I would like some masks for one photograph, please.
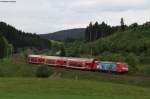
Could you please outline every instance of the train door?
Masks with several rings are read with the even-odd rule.
[[[111,64],[110,65],[110,70],[112,71],[116,71],[116,65],[117,64],[113,63]]]
[[[117,63],[116,66],[116,71],[118,72],[122,72],[122,67],[124,66],[120,63]]]

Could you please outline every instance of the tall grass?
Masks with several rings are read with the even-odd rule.
[[[89,99],[114,99],[148,99],[150,98],[149,91],[150,93],[150,89],[149,88],[145,88],[134,86],[118,84],[108,83],[104,82],[86,81],[77,80],[61,79],[49,79],[29,78],[14,78],[10,79],[6,78],[0,78],[0,89],[1,87],[0,94],[0,98],[3,99],[27,99],[25,98],[32,99],[77,99],[84,99],[82,98]]]
[[[36,66],[31,66],[27,64],[19,64],[13,63],[12,59],[10,58],[6,58],[0,61],[0,76],[3,77],[33,77],[35,73],[36,69]]]

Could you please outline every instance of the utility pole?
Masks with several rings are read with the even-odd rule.
[[[92,32],[90,30],[90,42],[92,42]],[[91,57],[93,53],[92,47],[91,45]]]

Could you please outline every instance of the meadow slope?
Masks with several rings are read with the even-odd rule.
[[[150,97],[150,93],[149,95],[150,89],[150,88],[145,88],[134,86],[125,85],[119,84],[108,83],[89,81],[72,80],[66,79],[51,79],[29,78],[0,78],[0,98],[3,99],[27,99],[25,98],[32,99],[50,99],[48,98],[59,99],[82,99],[84,98],[89,99],[93,98],[94,99],[101,99],[99,98],[108,99],[149,99]]]
[[[149,99],[150,97],[150,79],[149,77],[141,76],[131,76],[127,74],[123,75],[107,73],[96,72],[86,71],[77,70],[61,68],[51,67],[47,68],[51,71],[51,76],[48,78],[36,78],[36,72],[39,66],[41,66],[42,65],[27,64],[23,58],[19,56],[11,58],[7,58],[0,61],[0,99],[24,99],[28,98],[29,99],[47,99],[51,98],[54,99],[84,99],[82,98],[89,99],[101,99],[99,98],[106,99]],[[54,74],[59,74],[59,77],[58,75],[54,76]]]

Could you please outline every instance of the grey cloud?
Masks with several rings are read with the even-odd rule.
[[[63,29],[78,27],[85,27],[90,21],[94,21],[98,20],[102,21],[106,21],[111,24],[116,25],[120,19],[120,17],[125,16],[128,18],[133,18],[133,16],[130,16],[129,13],[133,13],[138,16],[137,20],[137,22],[139,18],[148,19],[150,15],[146,13],[150,11],[150,5],[149,7],[150,1],[148,0],[17,0],[17,4],[4,4],[0,3],[0,19],[9,23],[10,24],[15,25],[16,27],[25,31],[31,32],[44,33],[51,32]],[[147,14],[148,18],[144,18]],[[141,13],[144,15],[139,15]]]

